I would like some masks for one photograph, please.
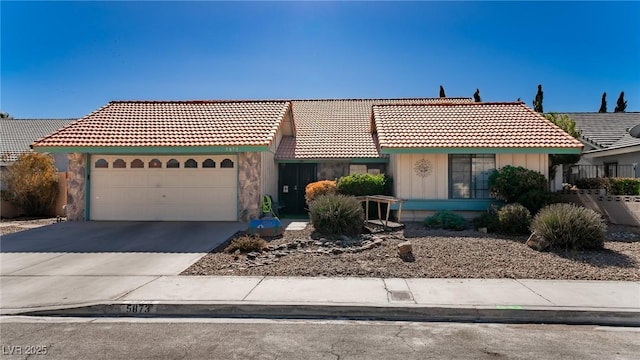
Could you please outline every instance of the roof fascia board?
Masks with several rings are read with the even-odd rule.
[[[318,162],[327,163],[341,163],[345,162],[354,163],[389,163],[389,157],[385,157],[383,158],[347,158],[337,159],[329,158],[331,159],[321,158],[295,159],[276,159],[275,161],[278,163],[320,163]]]
[[[117,147],[109,146],[94,147],[72,146],[62,146],[58,147],[46,146],[41,147],[37,146],[33,149],[38,152],[49,153],[78,153],[101,154],[203,154],[226,153],[249,152],[263,152],[268,151],[269,146],[182,146],[168,147],[152,146],[148,147],[142,146]]]
[[[588,159],[609,156],[626,154],[636,152],[640,152],[640,145],[631,145],[629,146],[611,149],[594,150],[584,153],[583,156]]]
[[[508,153],[523,154],[581,154],[582,152],[580,148],[390,148],[384,147],[380,149],[382,154],[397,154],[420,153],[437,153],[460,154],[467,154],[471,153],[480,154],[504,154]]]

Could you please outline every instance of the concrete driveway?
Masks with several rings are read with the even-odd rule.
[[[0,309],[92,301],[96,299],[120,297],[162,275],[176,275],[198,260],[208,252],[223,243],[236,232],[247,228],[247,224],[234,222],[64,222],[2,236],[0,240]]]

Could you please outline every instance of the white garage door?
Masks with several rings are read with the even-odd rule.
[[[195,156],[139,156],[91,155],[90,192],[90,220],[208,221],[237,221],[237,155],[227,155]]]

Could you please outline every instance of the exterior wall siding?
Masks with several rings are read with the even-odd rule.
[[[391,159],[391,167],[394,178],[394,192],[395,196],[403,199],[448,199],[448,154],[394,154]],[[415,168],[415,164],[423,160],[428,161],[431,165],[431,173],[427,176],[421,176],[416,173]]]
[[[246,222],[259,217],[259,209],[261,197],[261,189],[262,185],[261,176],[261,163],[262,157],[261,153],[255,152],[239,152],[238,157],[238,221]]]
[[[405,199],[449,199],[448,188],[449,188],[448,179],[448,154],[393,154],[389,168],[391,169],[394,177],[394,192],[395,196]],[[496,167],[499,168],[509,165],[516,166],[521,166],[541,173],[548,178],[548,154],[496,154]],[[431,165],[431,173],[427,176],[421,176],[416,173],[415,168],[416,164],[423,160],[428,161]]]
[[[87,164],[86,159],[86,154],[80,153],[70,153],[68,156],[67,181],[67,196],[66,201],[67,207],[66,212],[68,221],[81,221],[85,220],[85,210],[86,168]]]
[[[540,172],[547,178],[549,177],[548,160],[549,158],[548,154],[496,154],[496,167],[499,168],[509,165],[514,166],[520,166],[531,170]]]
[[[274,201],[278,201],[278,169],[275,160],[275,151],[277,148],[276,144],[280,141],[275,141],[270,148],[269,151],[260,153],[261,159],[260,188],[261,195],[271,195]]]

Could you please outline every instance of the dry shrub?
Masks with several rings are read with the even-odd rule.
[[[245,253],[257,251],[261,251],[267,246],[267,242],[263,239],[257,236],[244,235],[237,238],[233,239],[229,245],[225,248],[225,252],[232,253],[239,249],[241,252]]]
[[[552,248],[560,250],[578,250],[603,249],[606,230],[606,225],[600,214],[590,209],[571,204],[553,204],[542,209],[534,218],[531,224],[531,230],[550,244]]]
[[[39,216],[46,215],[47,211],[52,208],[58,194],[58,184],[57,171],[54,164],[54,159],[50,155],[33,152],[29,152],[19,156],[16,162],[15,162],[7,168],[5,179],[6,189],[2,197],[7,199],[13,204],[21,208],[27,216]]]
[[[315,229],[321,234],[332,237],[343,235],[350,236],[355,236],[361,233],[364,223],[364,212],[360,203],[355,197],[340,195],[322,195],[309,204],[311,221]]]
[[[305,189],[305,199],[307,204],[309,204],[315,199],[321,195],[331,195],[336,193],[337,191],[336,181],[326,180],[322,180],[320,181],[314,182],[307,185]]]

